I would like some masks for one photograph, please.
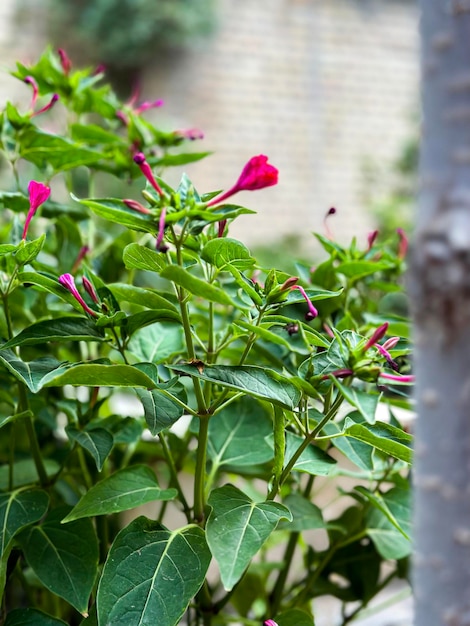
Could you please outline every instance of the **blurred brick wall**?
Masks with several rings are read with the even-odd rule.
[[[218,29],[213,38],[204,42],[189,56],[179,59],[168,75],[161,70],[157,59],[147,75],[146,90],[148,96],[165,98],[166,106],[157,113],[163,121],[166,114],[178,126],[197,126],[205,130],[206,138],[196,147],[216,151],[217,155],[186,168],[198,188],[203,191],[230,186],[249,157],[264,152],[280,170],[280,185],[261,191],[240,193],[237,200],[260,213],[256,216],[242,216],[230,232],[254,243],[265,243],[279,238],[281,233],[299,233],[308,241],[311,230],[322,230],[323,216],[330,206],[338,207],[338,214],[331,222],[335,235],[343,241],[356,234],[363,240],[374,221],[364,208],[365,164],[368,160],[386,170],[412,132],[412,117],[418,107],[418,47],[417,8],[412,0],[218,0]]]

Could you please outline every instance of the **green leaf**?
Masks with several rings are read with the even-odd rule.
[[[370,424],[374,424],[377,406],[382,394],[368,392],[344,385],[335,377],[333,377],[333,383],[344,397],[353,407],[357,409],[363,418]]]
[[[170,389],[175,386],[173,381],[172,385],[164,384],[155,386],[157,388],[150,391],[145,389],[135,389],[136,393],[141,401],[144,408],[144,414],[147,425],[152,435],[154,436],[163,430],[173,425],[183,415],[184,411],[183,407],[171,398],[164,394],[160,389]],[[176,388],[179,396],[184,391],[184,387],[179,383]]]
[[[369,275],[377,273],[383,270],[393,269],[395,264],[383,261],[347,261],[339,264],[336,268],[337,272],[349,278],[353,278],[356,280],[363,278]]]
[[[413,437],[402,430],[389,424],[382,422],[373,425],[357,424],[348,418],[345,420],[345,427],[343,434],[349,437],[352,437],[370,445],[393,457],[411,464],[412,460],[412,447]]]
[[[275,619],[278,626],[315,626],[313,619],[310,615],[299,609],[290,609],[276,616]]]
[[[19,380],[25,384],[34,394],[42,387],[46,377],[55,373],[57,374],[66,370],[66,366],[62,366],[60,362],[52,357],[46,357],[29,362],[24,362],[10,349],[0,350],[0,362]]]
[[[232,265],[228,265],[226,269],[233,277],[236,283],[250,298],[257,306],[262,306],[263,300],[255,288],[253,281],[244,276],[242,272]]]
[[[201,252],[201,257],[206,261],[218,268],[223,270],[228,264],[240,270],[248,269],[254,265],[255,259],[250,254],[248,248],[243,244],[237,240],[228,238],[219,238],[211,240],[206,244]]]
[[[69,425],[65,429],[68,437],[72,440],[75,441],[82,447],[90,453],[94,460],[98,470],[100,472],[106,459],[113,448],[114,440],[112,435],[106,430],[102,428],[95,428],[92,430],[79,430],[73,426]]]
[[[138,626],[158,624],[158,626],[177,626],[189,603],[199,590],[204,581],[211,557],[202,529],[192,524],[172,532],[161,525],[144,517],[139,517],[120,532],[115,539],[104,567],[97,594],[98,626]]]
[[[272,370],[256,366],[218,366],[206,365],[199,367],[192,365],[178,365],[170,368],[177,372],[218,383],[222,386],[244,392],[255,397],[268,400],[289,409],[296,408],[301,398],[301,392],[285,377]]]
[[[91,145],[96,145],[117,144],[126,147],[126,143],[122,137],[95,124],[81,124],[75,123],[70,126],[70,130],[71,136],[74,141],[81,142]]]
[[[171,322],[181,324],[181,317],[179,313],[168,308],[166,308],[159,310],[151,310],[141,311],[127,317],[122,320],[122,324],[125,328],[128,336],[130,336],[140,329],[158,322]]]
[[[23,459],[13,464],[13,472],[14,482],[13,487],[16,488],[26,485],[30,485],[38,482],[39,478],[34,461],[31,459]],[[8,464],[3,464],[0,468],[0,490],[5,491],[9,489],[10,478],[9,473],[10,468]],[[43,462],[46,473],[49,479],[50,478],[57,474],[61,468],[57,462],[51,459],[43,459]]]
[[[335,437],[331,439],[331,443],[347,457],[352,462],[362,470],[371,471],[373,470],[373,459],[372,461],[373,448],[369,445],[358,440],[348,437]],[[327,435],[331,436],[332,435],[342,434],[342,431],[336,422],[329,422],[323,427],[323,432]]]
[[[46,237],[44,233],[40,238],[27,242],[24,240],[20,243],[13,255],[16,262],[19,266],[22,266],[32,262],[38,255],[42,249],[44,245]]]
[[[36,609],[27,608],[25,609],[15,609],[8,613],[4,626],[67,626],[66,622],[48,615],[45,613]]]
[[[303,451],[299,458],[295,463],[292,471],[299,471],[308,473],[313,475],[326,476],[330,474],[337,462],[325,452],[316,446],[311,444]],[[304,438],[288,431],[286,438],[285,467],[289,463],[295,453],[303,442]]]
[[[408,540],[410,540],[409,534],[402,528],[393,515],[387,505],[384,499],[380,493],[371,491],[362,486],[356,486],[355,490],[363,496],[377,509],[383,513],[388,520],[395,528],[399,532]]]
[[[201,279],[194,276],[182,267],[175,265],[168,266],[160,273],[161,277],[173,282],[182,287],[194,295],[209,301],[227,305],[234,305],[230,297],[221,289]]]
[[[192,153],[169,154],[157,159],[155,165],[162,167],[179,166],[198,161],[213,153],[211,152],[190,152]]]
[[[211,551],[219,566],[222,582],[226,590],[230,591],[242,576],[254,555],[258,552],[278,523],[281,518],[292,520],[292,516],[286,507],[278,503],[270,501],[257,504],[233,485],[226,485],[211,492],[208,502],[212,509],[208,519],[206,528],[207,540]]]
[[[343,288],[336,291],[331,291],[323,289],[315,288],[306,288],[305,290],[308,296],[313,302],[321,300],[333,298],[337,297],[343,293]],[[301,303],[305,303],[305,299],[298,289],[292,289],[288,294],[286,300],[282,302],[283,305]]]
[[[149,502],[170,500],[176,497],[177,493],[176,489],[161,489],[153,472],[148,466],[136,465],[119,470],[107,478],[95,484],[80,500],[61,522],[66,523],[82,518],[115,513],[128,510]]]
[[[182,327],[174,324],[155,323],[136,331],[133,335],[128,345],[128,350],[141,361],[145,361],[156,364],[171,360],[173,356],[180,354],[185,350],[184,335]]]
[[[68,384],[75,386],[95,386],[97,385],[105,387],[137,387],[154,388],[155,384],[150,378],[135,366],[128,365],[108,364],[87,363],[83,364],[74,364],[68,368],[61,371],[57,370],[57,374],[53,372],[41,381],[43,386],[62,386]]]
[[[165,255],[161,253],[136,243],[130,243],[124,249],[123,254],[123,258],[126,268],[133,269],[146,270],[159,273],[168,265],[166,259]]]
[[[33,345],[53,341],[104,341],[104,334],[102,329],[96,327],[94,320],[82,317],[62,317],[36,323],[26,328],[8,342],[2,346],[2,349],[25,345]]]
[[[63,137],[53,134],[46,133],[41,131],[35,127],[31,127],[22,133],[20,147],[20,156],[36,165],[39,169],[44,170],[49,164],[56,172],[72,169],[81,166],[86,166],[95,164],[102,159],[104,155],[100,152],[83,147]]]
[[[72,195],[72,199],[88,207],[97,215],[109,221],[125,226],[134,230],[156,234],[158,230],[158,226],[151,215],[136,212],[135,210],[129,208],[122,200],[110,198],[96,199],[79,199]]]
[[[0,494],[0,526],[1,530],[0,539],[0,555],[4,554],[14,536],[23,528],[41,519],[48,509],[49,498],[46,492],[38,489],[30,489],[26,490],[19,489],[5,494]]]
[[[138,287],[121,283],[113,283],[108,286],[111,291],[119,302],[123,301],[139,305],[147,308],[156,310],[165,309],[169,309],[175,312],[177,311],[176,307],[169,300],[150,289],[146,288]]]
[[[245,396],[238,401],[233,403],[215,415],[209,422],[209,435],[207,451],[209,457],[216,466],[228,465],[243,466],[261,464],[271,460],[273,456],[273,449],[266,440],[272,434],[272,421],[264,407],[254,399]]]
[[[237,326],[254,334],[258,337],[266,341],[287,347],[287,348],[291,349],[291,345],[289,343],[285,338],[280,335],[273,332],[262,326],[264,325],[258,326],[254,325],[239,319],[234,324],[234,326]]]
[[[51,512],[42,525],[22,533],[18,537],[28,564],[45,587],[68,602],[83,615],[87,614],[88,603],[97,572],[99,552],[97,540],[93,526],[90,520],[79,520],[65,526],[60,521],[64,514],[65,507],[59,507]]]
[[[328,526],[324,522],[321,510],[314,504],[299,494],[292,493],[286,497],[283,501],[290,511],[293,517],[292,522],[286,522],[282,521],[279,525],[279,530],[287,530],[293,532],[302,532],[303,530],[320,529],[324,529]]]
[[[377,508],[370,509],[366,517],[367,533],[374,543],[377,550],[384,559],[400,559],[409,555],[412,550],[412,545],[410,540],[405,537],[410,535],[411,499],[410,490],[402,489],[394,487],[382,496],[383,502],[401,530],[401,532],[392,524],[388,516]]]

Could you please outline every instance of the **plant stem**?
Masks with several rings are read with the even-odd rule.
[[[206,452],[208,436],[208,429],[210,416],[206,415],[199,415],[199,424],[198,447],[197,452],[194,485],[194,518],[197,523],[202,523],[204,520],[205,498],[205,485],[206,463]]]
[[[180,501],[183,506],[184,513],[189,523],[191,522],[191,510],[188,504],[182,489],[172,454],[164,436],[162,432],[158,434],[163,453],[167,462],[170,473],[170,485],[174,486],[177,489]]]

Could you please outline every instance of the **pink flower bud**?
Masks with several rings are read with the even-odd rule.
[[[301,293],[307,303],[308,309],[309,309],[305,316],[306,320],[309,321],[313,319],[318,316],[318,312],[311,301],[304,289],[304,288],[299,285],[295,285],[290,288],[293,289],[298,289]]]
[[[376,239],[379,232],[378,230],[373,230],[375,231],[370,232],[367,237],[368,245],[367,251],[368,253],[371,249]]]
[[[188,129],[183,129],[174,131],[174,134],[182,138],[192,140],[190,141],[198,140],[202,140],[204,137],[204,132],[197,128],[192,128]]]
[[[337,213],[337,209],[335,207],[331,207],[327,212],[324,218],[323,222],[325,230],[326,235],[328,239],[333,240],[334,238],[333,233],[329,226],[329,217],[336,214]]]
[[[24,78],[24,82],[32,86],[33,92],[31,104],[31,110],[34,110],[36,103],[38,95],[38,86],[36,80],[31,76],[27,76]]]
[[[291,276],[281,285],[280,289],[281,291],[285,291],[292,288],[298,281],[300,277]]]
[[[157,237],[156,246],[157,250],[163,250],[162,245],[164,235],[165,227],[166,212],[166,208],[163,208],[160,215],[159,220],[159,228]]]
[[[57,52],[60,58],[61,65],[65,75],[68,75],[72,67],[72,63],[70,59],[64,49],[60,48],[57,51]]]
[[[149,109],[153,108],[157,108],[163,106],[164,102],[164,101],[160,99],[152,102],[150,101],[145,101],[138,106],[138,107],[134,109],[134,113],[139,115],[140,114]]]
[[[59,95],[54,93],[49,103],[37,111],[33,112],[30,117],[34,117],[47,111],[50,110],[59,99]]]
[[[345,368],[341,369],[339,369],[334,371],[329,374],[324,375],[322,376],[322,380],[324,380],[328,379],[331,375],[335,377],[336,378],[345,378],[353,375],[354,374],[353,370]]]
[[[414,382],[416,376],[412,375],[399,375],[384,373],[383,372],[378,375],[382,378],[400,383],[407,383]]]
[[[220,196],[213,199],[207,203],[208,207],[219,203],[239,192],[245,190],[255,190],[274,185],[278,183],[278,170],[273,166],[268,163],[268,157],[264,155],[259,155],[251,158],[244,167],[237,181],[234,186]]]
[[[381,339],[383,338],[387,331],[388,327],[388,322],[386,322],[380,326],[375,330],[373,334],[366,343],[363,349],[364,353]]]
[[[89,280],[89,279],[84,276],[82,278],[82,283],[84,288],[94,302],[98,304],[99,303],[99,299],[96,292],[94,287],[90,281]]]
[[[389,350],[393,349],[398,343],[400,341],[400,337],[392,337],[388,339],[382,344],[383,349]]]
[[[98,314],[89,307],[85,302],[82,297],[79,293],[75,285],[74,279],[71,274],[64,274],[59,277],[59,283],[65,287],[72,295],[82,307],[86,312],[95,317],[97,317]]]
[[[219,238],[223,237],[225,229],[227,224],[227,220],[222,220],[218,222],[218,238]]]
[[[23,231],[22,239],[24,240],[26,237],[30,222],[40,205],[44,203],[49,198],[51,191],[51,189],[42,183],[31,180],[28,187],[30,207],[28,211]]]
[[[278,625],[274,620],[270,619],[264,621],[264,626],[278,626]]]
[[[133,160],[139,167],[142,173],[148,181],[154,188],[160,196],[164,195],[163,191],[157,182],[149,165],[146,160],[145,155],[141,152],[139,152],[134,155]]]
[[[81,262],[89,251],[90,250],[88,246],[86,246],[88,245],[82,246],[72,267],[72,273],[75,273],[78,269],[81,263]]]
[[[138,212],[145,214],[151,214],[151,211],[147,208],[137,201],[133,199],[123,199],[123,203],[129,208]]]
[[[403,229],[401,228],[397,228],[397,233],[399,237],[399,243],[398,248],[397,255],[399,259],[404,259],[406,256],[408,248],[408,239]]]

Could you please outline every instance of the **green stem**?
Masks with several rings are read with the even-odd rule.
[[[199,417],[199,424],[198,447],[197,452],[194,485],[194,518],[197,523],[204,522],[205,496],[206,457],[207,442],[208,438],[208,429],[210,416],[206,415]]]
[[[86,462],[83,449],[81,446],[77,445],[76,450],[79,461],[80,467],[86,487],[90,490],[93,485],[93,481],[90,475]]]
[[[167,462],[170,475],[170,485],[177,489],[180,501],[182,504],[184,513],[189,523],[191,522],[191,511],[184,494],[179,479],[175,464],[169,447],[162,432],[158,434],[163,453]]]

